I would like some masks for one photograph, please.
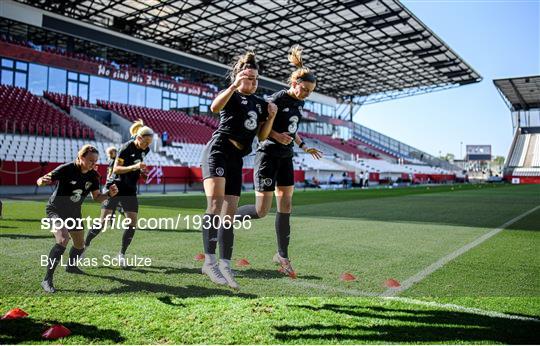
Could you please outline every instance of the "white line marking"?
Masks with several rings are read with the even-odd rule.
[[[540,322],[540,319],[529,317],[508,314],[495,311],[487,310],[476,308],[466,307],[454,304],[446,303],[442,303],[431,301],[427,301],[409,298],[401,297],[381,297],[382,299],[389,300],[395,300],[406,303],[439,308],[444,308],[455,311],[464,312],[496,318],[500,318],[525,321]]]
[[[311,283],[298,279],[296,280],[284,279],[284,281],[292,285],[308,288],[312,288],[330,292],[338,292],[352,296],[356,296],[403,302],[403,303],[412,304],[449,310],[474,314],[495,318],[501,318],[515,320],[528,321],[540,323],[540,319],[529,317],[508,314],[494,311],[468,307],[447,303],[442,303],[402,297],[382,297],[375,293],[362,291],[354,289],[347,289]]]
[[[422,270],[416,274],[401,282],[401,286],[397,288],[391,288],[386,290],[381,296],[394,296],[408,289],[448,263],[468,251],[489,239],[502,231],[507,227],[518,221],[539,209],[540,209],[540,205],[539,205],[520,215],[508,221],[499,227],[492,230],[460,248],[445,256]]]

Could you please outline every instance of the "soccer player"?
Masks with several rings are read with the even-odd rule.
[[[207,199],[207,208],[203,220],[202,230],[205,261],[201,271],[208,276],[213,283],[227,285],[235,289],[239,287],[230,268],[234,239],[233,229],[224,221],[233,221],[241,192],[242,178],[243,157],[251,152],[254,138],[257,134],[259,140],[265,140],[270,132],[277,109],[273,103],[268,103],[261,98],[254,95],[258,85],[258,65],[254,52],[248,52],[238,58],[230,75],[232,83],[228,88],[220,92],[213,101],[211,107],[212,112],[219,112],[220,116],[219,126],[204,149],[201,162],[204,188]],[[219,240],[220,262],[216,260],[216,244]]]
[[[291,49],[288,60],[298,68],[289,77],[289,88],[275,93],[268,100],[277,104],[278,112],[268,139],[260,143],[256,153],[254,175],[256,195],[256,204],[241,206],[237,212],[241,219],[248,215],[253,219],[265,217],[271,207],[274,192],[276,198],[277,208],[275,223],[278,250],[272,260],[281,266],[280,271],[291,277],[296,279],[296,274],[290,262],[288,251],[290,232],[290,217],[292,206],[292,197],[294,189],[293,142],[316,159],[320,159],[323,153],[315,148],[308,148],[297,133],[299,122],[301,118],[305,99],[312,93],[316,86],[316,78],[314,73],[302,63],[302,50],[296,46]]]
[[[131,139],[120,148],[113,167],[113,173],[107,182],[106,187],[114,183],[118,188],[118,195],[106,201],[102,204],[101,217],[101,227],[92,228],[88,233],[85,242],[85,247],[89,247],[92,241],[100,232],[104,225],[105,221],[110,219],[114,211],[121,202],[124,213],[130,221],[129,225],[124,231],[120,251],[118,255],[118,262],[122,267],[126,267],[125,254],[134,236],[137,223],[139,203],[137,197],[137,184],[140,176],[146,174],[146,165],[143,161],[150,150],[149,146],[151,145],[153,139],[154,131],[150,128],[144,125],[143,120],[138,120],[130,128]]]
[[[114,165],[116,160],[117,152],[117,148],[113,146],[112,146],[108,148],[107,147],[106,152],[108,160],[107,176],[106,178],[108,182],[111,178],[113,174]],[[123,215],[125,216],[121,203],[118,203],[118,212]],[[113,210],[111,221],[111,224],[113,224],[116,211],[117,210]]]
[[[73,245],[70,251],[68,264],[66,268],[67,273],[84,274],[76,265],[78,257],[82,254],[84,247],[84,237],[83,230],[78,223],[82,223],[81,206],[88,194],[91,193],[93,200],[100,203],[117,194],[118,190],[115,184],[110,185],[108,190],[100,194],[99,185],[99,175],[95,169],[98,158],[98,150],[90,145],[85,145],[79,150],[76,162],[65,163],[37,180],[37,186],[49,185],[58,182],[47,204],[46,211],[47,217],[52,221],[54,234],[56,241],[48,256],[47,269],[45,277],[41,284],[44,290],[49,293],[54,293],[53,276],[55,269],[60,262],[62,254],[64,253],[70,238],[73,239]],[[63,225],[56,223],[60,220],[65,221]],[[74,220],[67,223],[68,218]],[[68,230],[67,225],[71,225]]]

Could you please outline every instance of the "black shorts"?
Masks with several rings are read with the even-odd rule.
[[[243,163],[242,152],[237,148],[224,136],[217,135],[213,137],[204,149],[201,160],[201,164],[203,179],[214,177],[223,177],[226,179],[225,194],[228,195],[240,196],[242,185],[242,173]]]
[[[65,226],[69,226],[67,231],[81,231],[85,229],[82,226],[86,223],[84,222],[81,223],[81,227],[78,227],[79,220],[82,219],[82,215],[79,210],[79,212],[73,212],[69,213],[63,212],[57,209],[52,206],[46,206],[46,214],[47,218],[51,219],[60,219],[64,221],[71,219],[76,221],[69,221],[67,225]],[[50,225],[55,225],[52,221]]]
[[[294,170],[292,157],[281,158],[274,156],[262,151],[257,151],[255,161],[254,177],[255,191],[262,192],[274,191],[276,186],[294,186]]]
[[[117,208],[120,203],[125,213],[126,212],[133,212],[138,213],[139,206],[138,199],[136,194],[124,195],[120,195],[120,191],[119,194],[113,197],[108,199],[103,202],[101,208],[108,210],[113,210],[113,213]]]

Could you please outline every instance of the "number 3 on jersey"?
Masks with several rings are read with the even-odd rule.
[[[77,189],[72,192],[73,194],[70,198],[72,202],[76,203],[80,201],[83,190],[81,189]]]
[[[292,134],[296,133],[298,126],[299,117],[297,116],[293,116],[289,118],[290,124],[288,127],[288,132]]]
[[[247,114],[249,118],[245,120],[244,124],[245,128],[251,131],[255,129],[257,126],[257,119],[258,117],[256,112],[254,111],[249,111]]]

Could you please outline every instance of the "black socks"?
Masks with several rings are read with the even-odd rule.
[[[245,216],[249,216],[252,220],[254,219],[258,219],[260,218],[257,213],[255,205],[251,204],[252,205],[244,205],[238,208],[236,214],[236,215],[241,216],[238,219],[243,222],[243,217]]]
[[[279,255],[284,258],[288,258],[288,249],[290,234],[290,213],[284,213],[276,212],[275,226],[277,239],[278,251]]]
[[[59,263],[60,263],[62,254],[64,253],[66,248],[63,246],[59,244],[55,244],[48,255],[47,270],[44,280],[48,281],[53,279],[53,275],[55,270]]]
[[[218,232],[218,236],[220,251],[220,258],[222,259],[231,260],[232,256],[234,240],[234,233],[232,223],[231,225],[227,224],[228,228],[223,225],[221,226]]]
[[[121,254],[125,255],[125,253],[131,242],[134,236],[135,231],[135,227],[131,226],[128,226],[124,231],[123,235],[122,240]]]
[[[94,228],[90,229],[86,237],[85,242],[85,247],[91,246],[90,245],[91,241],[101,232],[101,228]]]
[[[218,240],[218,230],[213,226],[219,224],[218,220],[215,218],[219,218],[215,215],[206,213],[203,217],[202,222],[203,222],[202,229],[203,242],[204,250],[205,254],[216,254],[216,247]]]

